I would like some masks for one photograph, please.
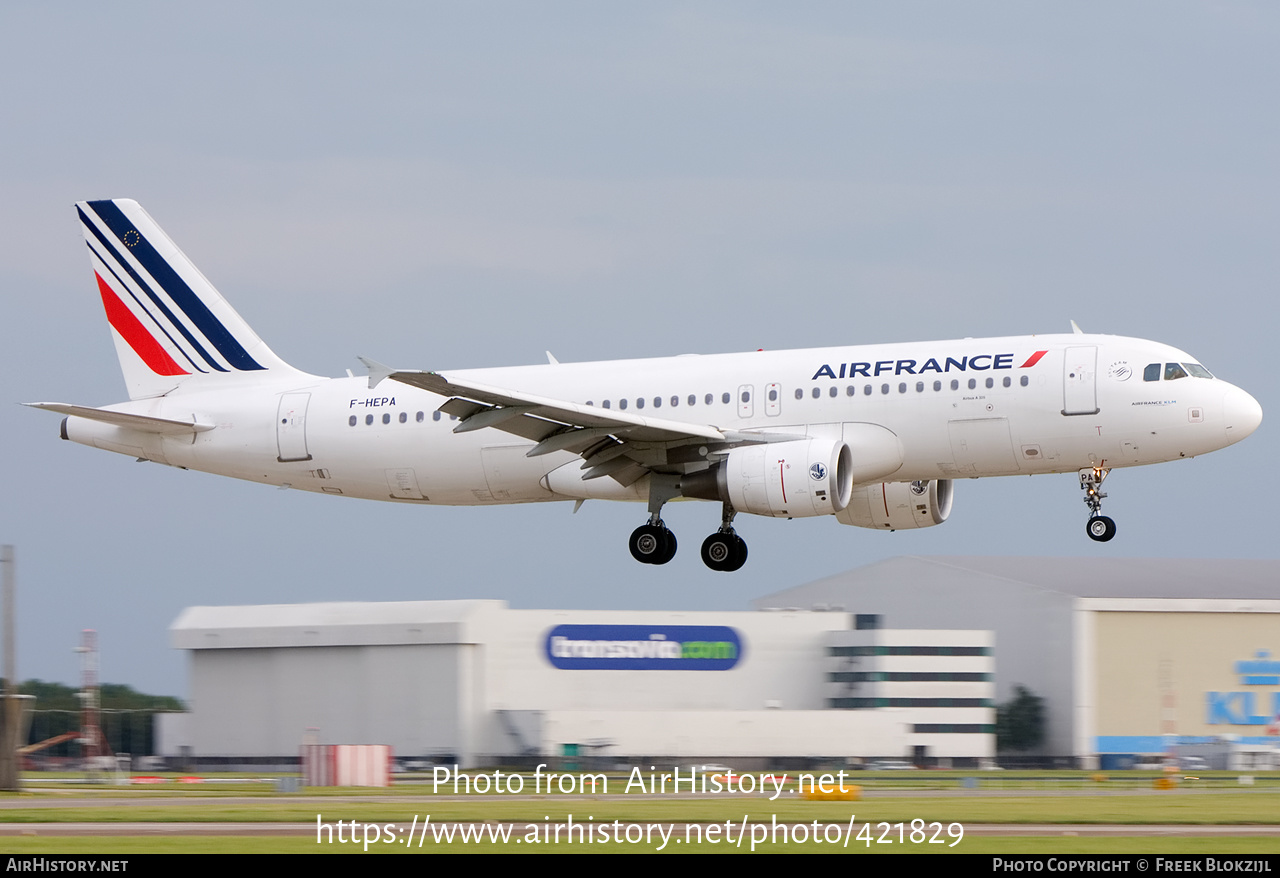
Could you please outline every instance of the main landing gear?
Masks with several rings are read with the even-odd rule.
[[[649,505],[650,517],[648,523],[634,530],[629,539],[629,549],[633,557],[642,563],[661,565],[670,562],[678,550],[676,537],[665,525],[660,516],[661,509],[665,502],[678,494],[678,482],[655,478],[651,483]],[[704,541],[701,548],[702,561],[712,570],[730,572],[740,569],[747,559],[747,544],[735,532],[731,524],[737,512],[726,502],[723,506],[721,528]]]
[[[1086,532],[1092,540],[1100,542],[1110,541],[1116,534],[1116,524],[1111,518],[1100,514],[1102,501],[1107,495],[1099,490],[1110,470],[1102,467],[1079,470],[1080,485],[1086,494],[1084,501],[1090,510],[1090,517],[1086,524]]]
[[[726,502],[723,507],[722,524],[719,530],[706,538],[701,547],[701,557],[706,566],[715,571],[731,572],[740,569],[746,561],[748,552],[746,542],[736,534],[732,526],[732,521],[737,512]]]
[[[677,543],[675,535],[667,528],[660,518],[655,520],[651,518],[650,523],[637,528],[631,535],[629,542],[630,551],[634,558],[642,563],[655,564],[667,564],[676,555]]]

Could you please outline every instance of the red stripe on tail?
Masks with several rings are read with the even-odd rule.
[[[134,351],[152,371],[159,375],[169,376],[190,374],[179,366],[136,317],[124,304],[104,280],[95,272],[101,296],[109,323],[126,341]]]

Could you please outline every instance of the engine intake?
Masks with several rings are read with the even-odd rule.
[[[816,438],[750,446],[732,450],[723,461],[707,470],[685,476],[680,482],[683,496],[728,502],[736,511],[775,517],[798,518],[838,513],[848,505],[852,490],[852,454],[846,442]]]

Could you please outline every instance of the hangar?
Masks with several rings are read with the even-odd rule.
[[[185,743],[197,757],[256,760],[293,758],[303,737],[328,743],[390,743],[401,758],[455,759],[464,766],[592,754],[616,761],[727,761],[744,768],[785,760],[904,758],[927,763],[977,767],[995,758],[995,707],[1022,685],[1045,701],[1044,744],[1021,756],[1060,765],[1116,767],[1117,759],[1224,740],[1270,754],[1280,725],[1280,565],[1278,561],[908,556],[886,560],[757,599],[752,612],[651,612],[513,609],[494,600],[188,608],[172,626],[172,645],[190,652],[192,710],[181,742],[167,735],[166,755]]]
[[[907,556],[892,558],[752,601],[757,609],[793,606],[839,605],[881,615],[886,625],[925,628],[944,625],[990,629],[995,635],[996,700],[1007,701],[1019,684],[1045,700],[1047,723],[1044,745],[1033,755],[1083,767],[1117,763],[1117,757],[1164,753],[1171,748],[1226,740],[1256,748],[1273,747],[1280,719],[1280,561],[1266,560]]]
[[[993,640],[984,630],[888,630],[878,620],[841,611],[653,612],[512,609],[499,600],[188,607],[171,627],[173,646],[190,651],[191,702],[184,742],[168,736],[164,755],[174,755],[183,743],[195,757],[264,762],[295,757],[300,743],[390,744],[398,757],[456,761],[463,767],[592,755],[611,761],[715,762],[730,759],[741,769],[791,759],[826,760],[895,757],[974,767],[994,756]]]

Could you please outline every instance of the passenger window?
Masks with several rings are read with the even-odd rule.
[[[933,383],[933,391],[937,392],[941,391],[942,387],[942,382],[936,379]]]
[[[365,420],[366,425],[372,425],[374,419],[372,414],[367,414]]]
[[[353,415],[349,417],[349,425],[354,427],[357,423],[357,417]]]
[[[384,413],[382,416],[382,422],[384,425],[390,423],[391,419],[390,413]]]
[[[1174,380],[1188,377],[1186,371],[1177,363],[1167,363],[1165,367],[1164,380]]]
[[[873,391],[872,385],[868,384],[864,386],[864,395],[872,395]]]
[[[1020,377],[1020,384],[1024,387],[1028,386],[1029,382],[1028,376],[1024,375]]]
[[[971,391],[976,388],[976,379],[972,378],[968,380],[968,387]]]
[[[620,410],[625,410],[627,407],[627,399],[623,398],[619,400],[619,406]]]
[[[722,394],[722,404],[729,404],[731,399],[731,394],[727,392]]]
[[[416,414],[416,422],[420,423],[424,421],[425,413],[422,411],[418,411]]]
[[[886,383],[881,385],[881,394],[888,394],[890,391],[890,385]]]
[[[441,418],[441,412],[437,410],[432,413],[433,420],[438,422]]]
[[[1147,382],[1152,382],[1160,380],[1161,368],[1161,363],[1154,363],[1147,365],[1144,369],[1143,380]]]
[[[750,401],[750,391],[743,391],[741,394],[741,402],[746,403]]]
[[[803,391],[800,387],[795,390],[795,399],[799,400],[803,399]]]
[[[898,390],[900,394],[904,394],[907,389],[907,384],[904,382],[900,382]]]
[[[1002,383],[1005,388],[1009,388],[1011,385],[1011,379],[1009,376],[1005,376]]]
[[[821,390],[817,387],[812,387],[811,394],[814,399],[820,398]]]
[[[656,408],[660,408],[662,403],[661,397],[655,397],[653,401],[653,406]]]
[[[988,377],[985,382],[985,386],[989,389],[994,388],[994,378]]]
[[[401,412],[398,419],[400,423],[407,423],[407,412]]]
[[[852,385],[848,385],[846,391],[847,396],[852,397],[856,395],[856,388]]]
[[[643,409],[645,404],[644,398],[637,398],[636,403],[636,407],[639,409]]]
[[[829,396],[833,398],[837,397],[838,393],[838,388],[833,385],[829,389]]]
[[[959,381],[956,379],[952,379],[950,383],[950,390],[955,391],[959,389]]]
[[[922,382],[917,382],[916,387],[916,392],[923,392],[925,388],[924,382],[920,381]]]
[[[776,388],[771,388],[768,393],[768,400],[771,402],[776,402],[778,399],[778,393]]]
[[[713,403],[713,394],[707,393],[704,400],[705,404],[710,405]]]
[[[687,403],[690,407],[696,405],[696,395],[690,394],[687,399]]]
[[[679,397],[673,395],[670,399],[670,405],[673,407],[678,407],[679,401]]]
[[[611,404],[610,400],[602,400],[602,408],[607,409],[611,409]]]

